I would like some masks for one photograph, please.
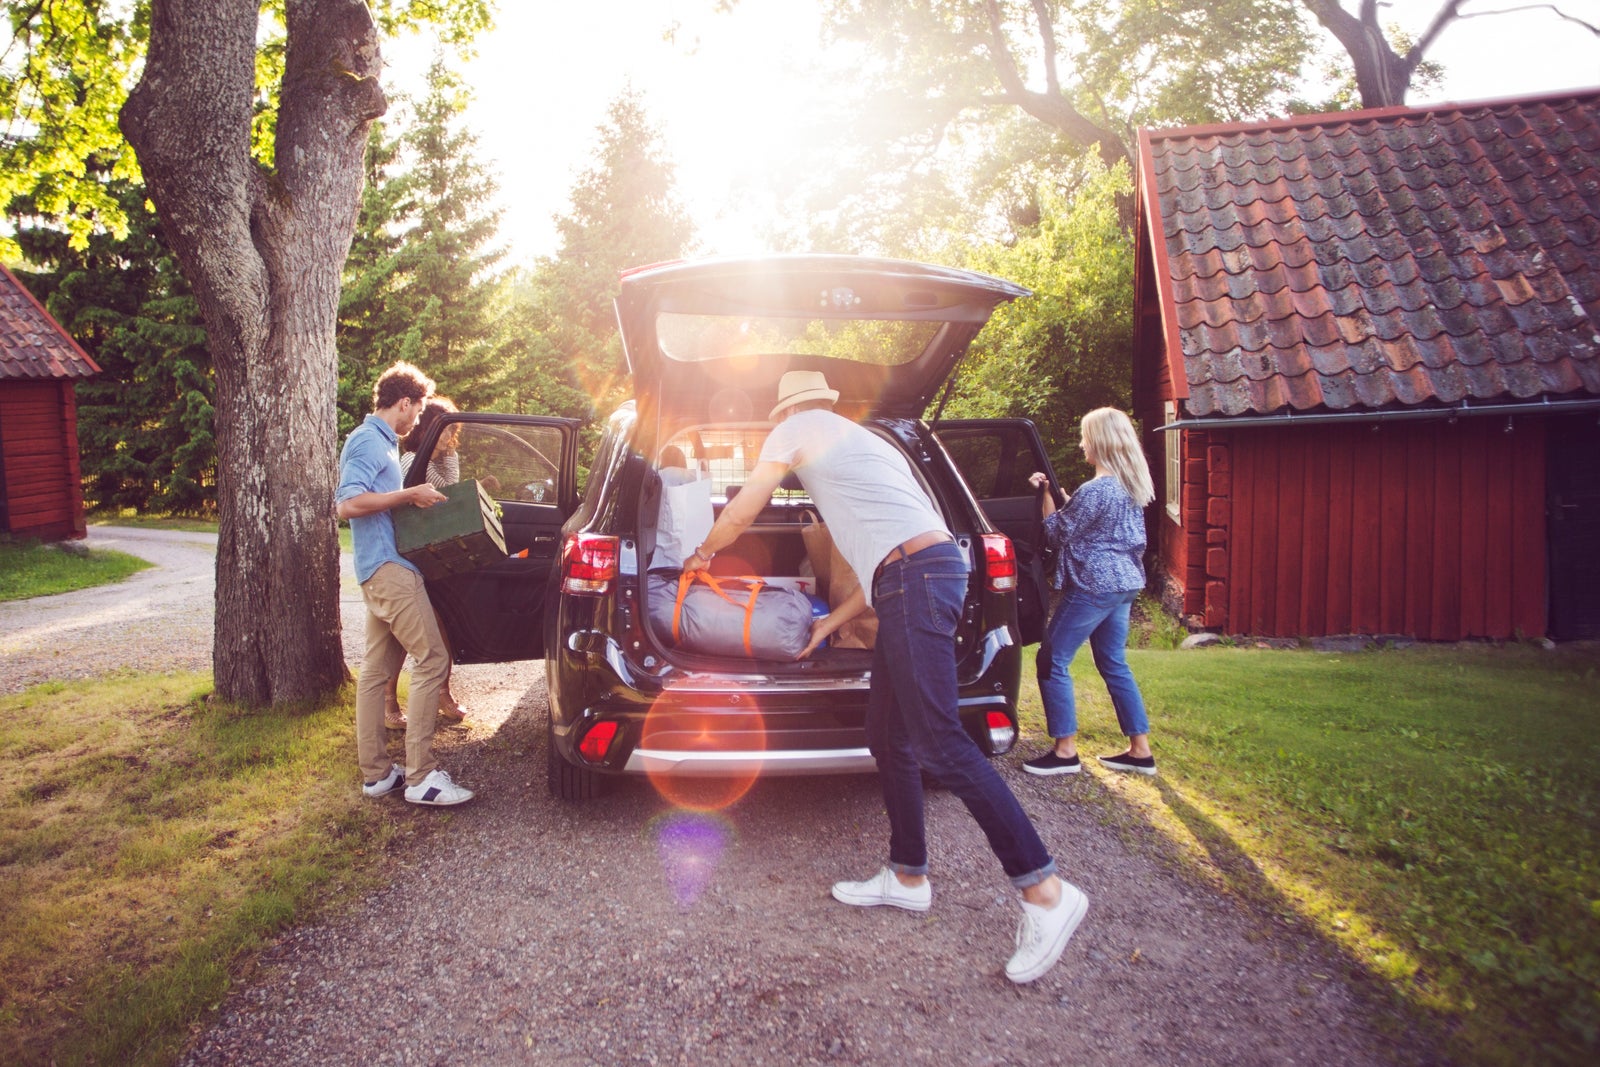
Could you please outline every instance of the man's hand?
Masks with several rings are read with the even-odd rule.
[[[447,496],[427,482],[422,482],[403,491],[407,503],[420,508],[426,508],[447,500]]]
[[[868,607],[865,590],[859,584],[850,596],[827,615],[813,621],[808,644],[795,658],[798,660],[807,658],[829,636],[858,615],[862,614]]]

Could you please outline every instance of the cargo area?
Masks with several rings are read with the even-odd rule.
[[[785,483],[739,540],[718,552],[708,571],[714,582],[693,581],[687,590],[680,589],[681,560],[697,546],[727,501],[736,497],[770,427],[763,425],[697,426],[680,432],[659,452],[657,465],[643,488],[639,511],[641,554],[649,635],[672,661],[686,667],[727,670],[758,662],[764,672],[783,666],[796,671],[854,673],[871,668],[876,618],[869,613],[853,621],[805,661],[793,659],[809,631],[809,619],[822,614],[849,594],[854,578],[848,570],[838,589],[829,581],[831,537],[796,479]],[[714,615],[714,635],[690,624]],[[763,636],[769,649],[782,645],[782,651],[761,652]]]

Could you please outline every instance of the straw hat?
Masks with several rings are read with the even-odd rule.
[[[814,400],[825,400],[832,404],[839,399],[839,391],[829,388],[824,373],[817,371],[789,371],[782,376],[778,388],[778,401],[769,414],[769,420],[775,422],[783,411],[794,404]]]

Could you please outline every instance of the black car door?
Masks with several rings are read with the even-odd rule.
[[[429,596],[445,628],[446,639],[457,662],[502,662],[543,656],[543,613],[548,584],[559,555],[561,526],[577,507],[576,455],[579,421],[561,418],[453,412],[442,417],[420,446],[404,480],[407,486],[422,482],[429,467],[462,480],[477,479],[499,506],[508,558],[475,571],[427,581]]]
[[[1018,559],[1018,617],[1024,643],[1041,641],[1047,619],[1049,590],[1042,560],[1043,539],[1039,497],[1028,482],[1033,471],[1044,471],[1054,488],[1057,480],[1035,425],[1028,419],[941,420],[933,425],[934,432],[978,500],[991,523],[1012,540]]]

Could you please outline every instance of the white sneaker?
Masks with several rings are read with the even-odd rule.
[[[1088,904],[1086,895],[1076,887],[1063,881],[1061,898],[1055,907],[1048,909],[1023,901],[1022,905],[1024,914],[1016,934],[1016,951],[1006,965],[1006,976],[1015,983],[1028,983],[1042,976],[1057,962],[1070,938],[1086,914]]]
[[[874,877],[864,881],[842,881],[834,884],[830,892],[837,901],[856,906],[873,906],[886,905],[919,912],[929,910],[931,903],[931,883],[925,879],[920,885],[911,887],[903,885],[893,871],[884,866]]]
[[[363,783],[363,792],[366,797],[373,798],[384,796],[402,787],[404,783],[404,770],[399,766],[391,763],[391,768],[386,776],[374,782]]]
[[[441,769],[434,769],[418,785],[406,787],[405,798],[410,803],[434,806],[449,806],[463,803],[473,798],[473,792],[453,782],[447,773]]]

